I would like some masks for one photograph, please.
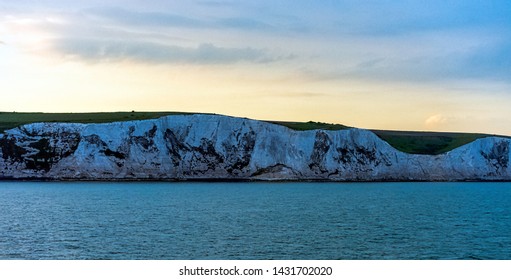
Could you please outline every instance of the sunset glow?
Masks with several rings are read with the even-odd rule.
[[[0,111],[75,112],[110,111],[177,111],[208,112],[267,120],[323,121],[365,128],[480,132],[511,135],[511,5],[508,1],[278,1],[86,1],[11,1],[0,4]]]

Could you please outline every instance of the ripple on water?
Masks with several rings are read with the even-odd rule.
[[[511,208],[511,183],[367,183],[363,184],[321,183],[78,183],[0,182],[0,259],[511,259]]]

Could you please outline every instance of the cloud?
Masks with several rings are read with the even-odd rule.
[[[235,28],[247,30],[270,30],[274,28],[275,27],[271,25],[261,21],[250,18],[237,17],[234,17],[230,18],[220,19],[215,22],[215,25],[218,27]]]
[[[429,117],[424,121],[424,125],[429,129],[435,129],[441,126],[446,124],[448,122],[448,118],[441,114],[436,114]]]
[[[213,7],[230,7],[235,6],[237,5],[233,2],[227,1],[197,1],[197,4],[204,6]]]
[[[378,81],[399,81],[415,83],[429,83],[446,80],[473,79],[497,79],[511,82],[511,24],[511,18],[507,16],[510,9],[501,3],[490,9],[486,4],[466,4],[462,1],[454,3],[436,0],[426,3],[409,1],[397,4],[390,0],[377,5],[355,1],[328,1],[319,5],[304,1],[293,1],[293,5],[271,1],[260,1],[256,2],[209,0],[161,4],[151,1],[146,5],[139,4],[123,5],[109,3],[110,7],[102,7],[97,0],[95,8],[59,11],[67,22],[60,26],[46,22],[44,26],[36,26],[46,31],[56,51],[64,55],[94,61],[113,61],[129,59],[151,63],[232,63],[242,61],[259,63],[293,59],[295,64],[284,69],[306,74],[307,78],[340,80],[359,79]]]
[[[231,13],[216,13],[212,16],[202,17],[197,14],[165,10],[155,12],[114,7],[104,7],[85,10],[83,15],[86,23],[73,22],[74,28],[65,31],[57,41],[57,49],[64,54],[95,61],[118,60],[130,59],[152,63],[231,63],[240,61],[257,62],[270,62],[286,58],[269,54],[268,49],[275,45],[282,46],[289,53],[297,54],[293,58],[306,56],[303,46],[312,46],[312,51],[319,59],[309,64],[304,60],[299,67],[306,67],[313,76],[344,80],[354,78],[428,83],[444,80],[467,79],[499,79],[510,80],[511,74],[511,41],[507,31],[499,32],[492,26],[471,27],[482,19],[466,22],[464,18],[453,19],[445,15],[446,11],[429,10],[425,14],[418,12],[422,9],[419,4],[407,8],[408,13],[400,14],[393,10],[396,5],[388,3],[383,9],[394,17],[372,17],[374,11],[362,12],[363,5],[348,6],[343,14],[343,25],[328,28],[326,23],[336,21],[326,13],[323,23],[311,22],[312,17],[298,21],[288,13],[286,18],[273,15],[256,16],[260,11],[249,12],[245,6],[234,18]],[[307,43],[294,45],[282,41],[274,44],[280,35],[304,31],[302,41]],[[240,42],[231,42],[231,48],[220,47],[221,41],[215,41],[218,34],[240,37]],[[222,1],[198,2],[207,9],[232,4]],[[159,36],[179,35],[188,42],[155,38]],[[251,32],[255,32],[263,39],[257,42],[250,38]],[[316,37],[315,32],[329,36],[329,40]],[[227,35],[233,30],[247,32],[242,34]],[[82,38],[73,38],[74,34],[83,34]],[[76,30],[90,29],[88,34]],[[200,40],[209,33],[216,35]],[[126,34],[126,29],[139,35]],[[190,48],[190,41],[198,47]],[[307,29],[297,28],[306,24]],[[213,43],[204,45],[204,41]],[[244,41],[245,36],[250,43]]]
[[[108,8],[100,8],[88,9],[84,11],[85,14],[106,21],[140,27],[140,26],[175,27],[180,27],[196,29],[223,29],[228,28],[246,30],[255,30],[259,29],[266,30],[275,30],[277,27],[252,17],[235,16],[237,17],[217,15],[216,17],[202,17],[184,16],[177,14],[162,12],[146,12],[132,11],[121,8],[110,7]],[[219,4],[208,3],[212,5],[218,6]]]
[[[79,58],[87,61],[96,62],[111,62],[127,60],[139,61],[139,62],[160,64],[169,63],[213,64],[227,64],[239,62],[246,62],[265,63],[277,60],[282,58],[272,56],[265,50],[250,48],[227,48],[219,47],[209,43],[203,43],[194,48],[185,47],[140,41],[118,41],[96,40],[87,40],[75,38],[71,40],[60,40],[55,47],[60,53],[73,58]]]
[[[198,28],[202,28],[207,26],[207,23],[201,20],[195,19],[191,17],[187,17],[176,14],[157,12],[140,12],[132,11],[120,8],[110,7],[107,8],[104,7],[100,8],[94,8],[85,10],[84,13],[89,16],[93,16],[102,20],[111,21],[119,23],[140,26],[140,25],[149,26],[185,27]]]
[[[464,69],[466,74],[472,77],[490,76],[496,78],[507,80],[509,81],[511,76],[511,39],[497,44],[492,44],[481,49],[477,52],[472,54],[459,64],[460,68]]]
[[[50,15],[27,17],[31,19],[31,23],[24,27],[25,32],[21,38],[41,38],[38,44],[51,54],[68,59],[77,59],[92,63],[127,61],[133,61],[151,64],[231,64],[240,62],[255,63],[267,63],[293,59],[297,56],[281,51],[272,51],[265,47],[253,47],[250,42],[232,42],[228,48],[216,42],[198,41],[194,37],[199,38],[204,37],[188,31],[184,26],[196,28],[206,23],[189,18],[158,13],[145,13],[131,12],[121,9],[100,9],[99,11],[109,14],[117,14],[113,18],[126,16],[123,20],[138,27],[132,27],[125,24],[114,24],[103,18],[97,18],[88,14],[61,13],[54,16]],[[244,26],[245,29],[258,28],[259,23],[238,19],[219,23],[226,26]],[[145,24],[163,25],[170,24],[181,26],[178,31],[164,28],[153,28],[149,26],[138,26]],[[28,53],[32,51],[33,45],[20,40],[18,46]],[[19,27],[12,23],[13,30]],[[59,21],[51,20],[58,17]],[[34,53],[39,56],[42,52]]]
[[[317,62],[312,61],[304,66],[303,72],[312,78],[320,80],[337,80],[356,79],[378,81],[396,81],[423,84],[462,80],[495,80],[511,82],[511,32],[496,32],[491,28],[481,28],[479,29],[459,29],[421,33],[410,35],[387,37],[369,36],[351,36],[345,41],[340,42],[326,54],[319,55],[315,58]]]
[[[354,34],[385,37],[395,36],[440,30],[463,28],[477,28],[481,26],[509,26],[511,19],[508,15],[511,11],[511,5],[505,1],[495,2],[490,5],[484,2],[472,1],[453,1],[431,0],[429,1],[381,1],[377,3],[360,3],[360,1],[345,1],[342,7],[343,16],[333,20],[337,31],[349,34]],[[338,4],[337,9],[342,8]]]

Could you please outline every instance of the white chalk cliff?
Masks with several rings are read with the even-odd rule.
[[[0,135],[0,179],[100,180],[192,180],[205,179],[234,180],[318,180],[349,181],[422,180],[426,181],[475,180],[511,180],[510,155],[510,139],[495,137],[482,138],[444,154],[436,155],[416,155],[400,152],[371,132],[363,129],[295,131],[283,126],[254,120],[214,115],[195,114],[169,116],[151,120],[93,124],[35,123],[8,130]]]

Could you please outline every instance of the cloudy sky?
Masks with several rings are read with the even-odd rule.
[[[365,128],[412,130],[471,131],[511,135],[511,1],[436,0],[424,1],[298,0],[290,1],[216,1],[110,0],[66,1],[62,0],[14,1],[0,0],[0,111],[88,112],[93,111],[180,111],[209,112],[260,119],[334,122]]]

